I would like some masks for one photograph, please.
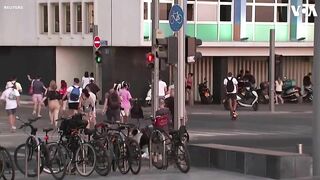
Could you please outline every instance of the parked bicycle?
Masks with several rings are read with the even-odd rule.
[[[13,162],[9,153],[7,149],[1,146],[0,147],[0,179],[3,178],[5,180],[13,180],[15,177],[15,170]]]

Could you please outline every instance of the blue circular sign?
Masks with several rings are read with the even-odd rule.
[[[169,15],[169,21],[170,27],[172,30],[173,31],[179,31],[179,30],[182,26],[184,22],[184,15],[183,11],[179,5],[173,5],[171,9]]]

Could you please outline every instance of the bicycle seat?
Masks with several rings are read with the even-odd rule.
[[[51,128],[45,128],[44,127],[43,132],[47,133],[55,129]]]
[[[95,129],[87,129],[87,128],[84,130],[84,134],[87,135],[91,136],[91,135],[95,134]]]

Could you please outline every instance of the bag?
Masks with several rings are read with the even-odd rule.
[[[112,92],[114,93],[110,94],[109,99],[108,97],[109,107],[112,109],[116,109],[120,108],[120,103],[118,94],[116,92]]]
[[[228,93],[232,93],[234,90],[234,85],[232,79],[233,81],[233,76],[230,80],[227,78],[226,77],[227,81],[226,89]]]
[[[157,116],[155,119],[154,126],[157,128],[163,128],[168,125],[168,121],[169,121],[168,115],[164,115],[160,116]]]
[[[80,96],[80,87],[77,87],[77,89],[74,85],[73,88],[70,94],[70,101],[78,101]]]
[[[13,90],[9,93],[8,98],[10,100],[17,100],[17,98],[14,91],[14,88],[11,89]]]
[[[30,94],[28,95],[33,95],[33,84],[34,80],[32,80],[28,93]]]

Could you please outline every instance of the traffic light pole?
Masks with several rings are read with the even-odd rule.
[[[95,81],[99,88],[100,87],[101,89],[102,85],[102,69],[101,65],[97,63],[95,59],[96,55],[97,54],[95,54],[97,50],[93,45],[93,60],[92,62],[94,63],[95,75]],[[93,36],[92,40],[95,36],[98,36],[98,25],[94,25],[93,32]],[[101,91],[97,93],[97,96],[99,100],[102,100],[102,95]]]
[[[152,75],[152,113],[155,118],[155,112],[157,111],[159,104],[159,96],[158,98],[159,92],[159,63],[159,58],[158,58],[155,56],[154,65],[154,69]],[[152,3],[152,47],[152,53],[155,55],[157,50],[156,43],[157,31],[159,28],[159,0],[153,0]]]

